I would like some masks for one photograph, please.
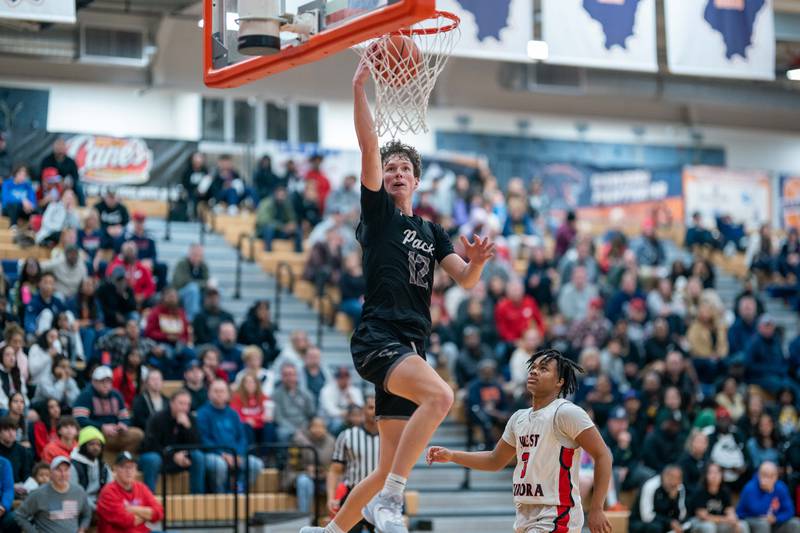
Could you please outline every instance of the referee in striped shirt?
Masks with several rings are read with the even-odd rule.
[[[375,396],[367,396],[365,400],[363,410],[356,406],[351,406],[351,410],[348,414],[348,419],[357,422],[337,436],[331,465],[328,471],[327,480],[328,507],[333,516],[337,513],[352,488],[371,473],[378,466],[379,444],[379,437],[375,414]],[[374,526],[363,520],[351,529],[349,533],[360,533],[365,529],[373,533]],[[358,411],[363,411],[358,422],[359,415]]]

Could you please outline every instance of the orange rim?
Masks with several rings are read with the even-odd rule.
[[[449,32],[457,28],[460,24],[460,18],[455,14],[451,12],[437,10],[427,20],[435,20],[440,18],[444,18],[452,21],[448,24],[440,27],[422,28],[406,28],[390,33],[397,35],[430,35]],[[421,24],[424,20],[420,22]]]

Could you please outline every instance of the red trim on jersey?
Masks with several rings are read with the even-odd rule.
[[[569,529],[570,511],[574,504],[572,497],[571,470],[575,453],[575,449],[571,448],[561,447],[559,458],[560,466],[558,490],[559,504],[557,507],[557,515],[552,533],[568,533]]]

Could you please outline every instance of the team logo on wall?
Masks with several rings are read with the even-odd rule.
[[[113,185],[138,185],[146,183],[150,177],[150,171],[153,165],[153,153],[143,139],[130,139],[88,135],[78,135],[67,140],[68,154],[75,160],[81,174],[81,178],[88,182]]]

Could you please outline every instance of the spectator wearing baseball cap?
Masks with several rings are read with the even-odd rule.
[[[337,369],[334,375],[336,380],[325,384],[320,393],[320,408],[322,413],[331,432],[335,434],[343,427],[345,416],[350,405],[356,405],[363,408],[364,402],[363,395],[359,389],[352,384],[350,372],[347,367],[343,366]]]
[[[589,300],[583,318],[575,320],[571,323],[567,336],[571,342],[572,348],[578,352],[584,348],[590,346],[601,347],[606,345],[609,337],[609,333],[612,329],[612,324],[605,317],[603,313],[604,302],[601,297],[597,296]]]
[[[67,150],[67,145],[64,139],[60,137],[53,142],[53,151],[43,159],[39,168],[43,169],[54,168],[63,179],[66,185],[70,186],[75,192],[81,206],[85,206],[85,199],[83,189],[80,182],[80,174],[75,160],[68,155]]]
[[[114,480],[107,484],[100,492],[97,507],[97,519],[98,533],[147,533],[151,531],[146,524],[160,521],[164,514],[162,505],[158,502],[151,491],[144,483],[136,481],[137,469],[137,464],[131,453],[126,451],[119,454],[116,458],[114,468]]]
[[[606,428],[601,433],[612,454],[613,464],[614,485],[624,491],[635,489],[657,473],[653,470],[643,465],[641,459],[641,443],[638,436],[632,433],[628,420],[628,415],[623,407],[617,407],[611,411]]]
[[[156,287],[159,292],[167,285],[167,272],[168,268],[166,263],[158,261],[157,247],[155,241],[150,237],[145,228],[146,217],[145,213],[138,211],[134,211],[132,215],[133,228],[125,233],[125,242],[133,242],[137,248],[137,257],[142,264],[151,270],[156,282]]]
[[[139,307],[151,307],[153,304],[153,298],[156,292],[156,286],[151,270],[138,259],[138,252],[136,243],[129,241],[122,244],[120,254],[107,266],[106,275],[109,276],[119,267],[124,268],[126,277],[133,290],[137,303]]]
[[[136,451],[144,436],[142,430],[131,426],[129,412],[120,393],[112,388],[112,369],[106,366],[98,366],[92,373],[91,385],[86,387],[78,397],[74,405],[73,414],[83,427],[92,426],[99,429],[105,435],[107,452],[130,451]]]
[[[102,488],[112,477],[111,469],[103,460],[103,451],[105,443],[105,437],[100,430],[91,425],[81,429],[78,438],[78,448],[74,449],[70,456],[72,460],[71,471],[71,482],[79,485],[86,491],[90,506],[93,511],[96,507],[98,494]]]
[[[51,475],[50,482],[29,494],[17,510],[15,519],[24,532],[29,533],[41,532],[54,533],[86,533],[91,522],[91,512],[85,491],[79,486],[70,482],[70,472],[71,462],[69,457],[59,456],[54,458],[50,464]]]

